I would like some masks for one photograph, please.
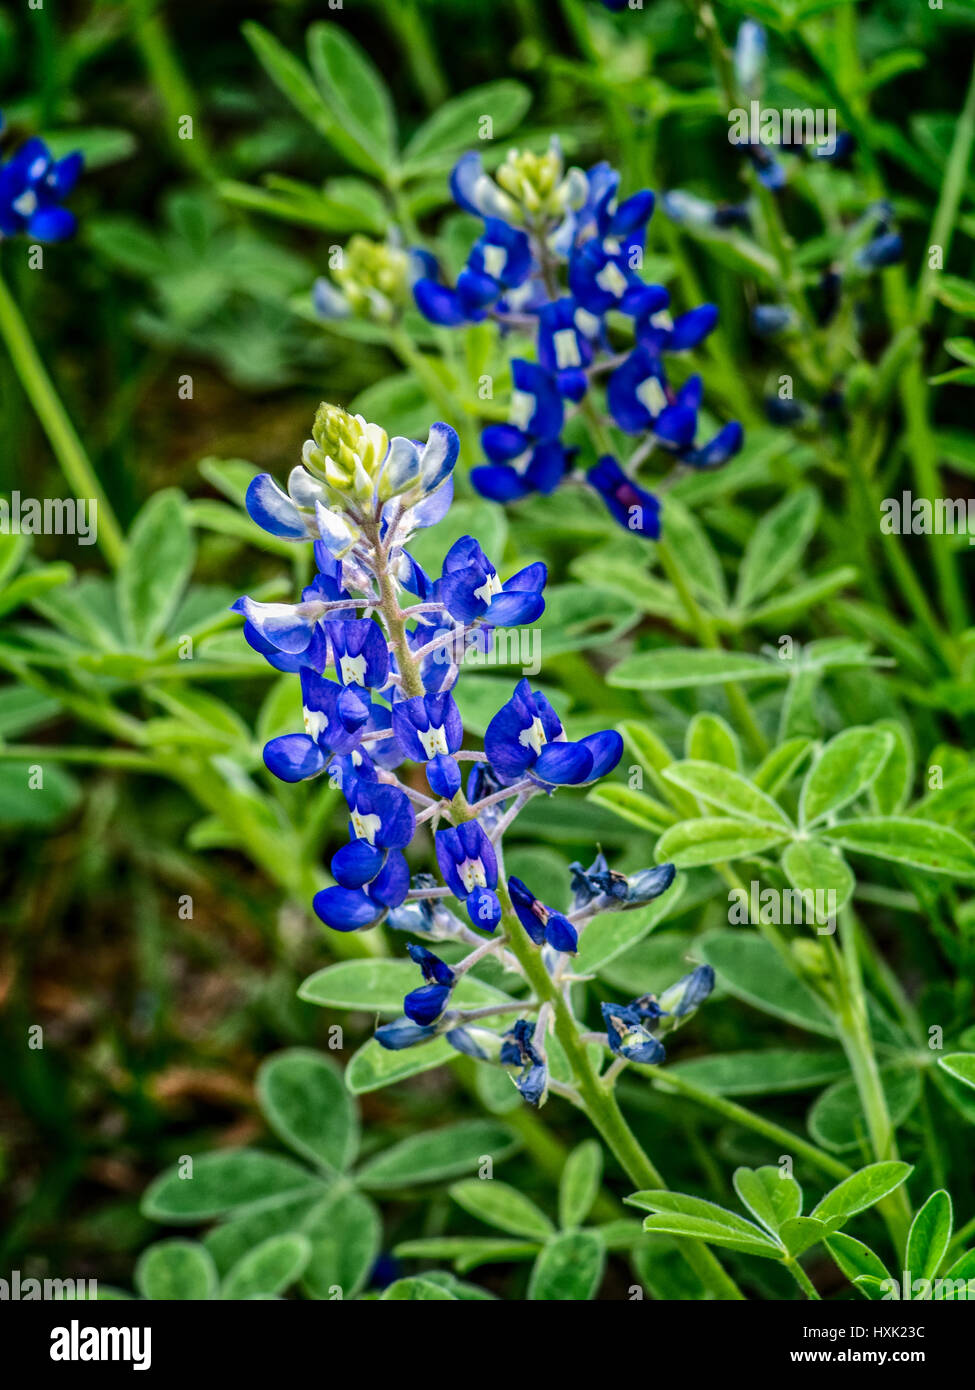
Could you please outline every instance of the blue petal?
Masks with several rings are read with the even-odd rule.
[[[276,536],[291,540],[308,540],[308,530],[299,510],[269,474],[265,473],[254,478],[247,488],[245,503],[249,515],[261,528]]]
[[[329,927],[344,932],[359,930],[375,925],[384,913],[384,907],[374,902],[362,889],[349,889],[341,887],[330,887],[317,892],[313,899],[313,908],[318,917]]]
[[[325,769],[326,757],[314,739],[305,734],[297,733],[274,738],[266,744],[263,751],[264,762],[270,772],[281,780],[290,783],[296,783],[318,775]]]
[[[333,857],[331,863],[331,871],[338,884],[345,888],[353,889],[362,887],[376,877],[383,865],[385,858],[385,852],[381,847],[371,845],[363,839],[354,839],[339,850]]]

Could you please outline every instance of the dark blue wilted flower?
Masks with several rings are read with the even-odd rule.
[[[616,459],[605,454],[587,474],[587,479],[603,498],[612,516],[624,529],[652,540],[658,539],[660,534],[660,503],[657,497],[641,487],[625,474]]]
[[[548,1085],[548,1070],[543,1056],[539,1053],[534,1044],[534,1027],[529,1020],[520,1019],[503,1036],[505,1040],[500,1053],[501,1064],[516,1070],[518,1074],[512,1078],[516,1087],[527,1102],[534,1106],[539,1106],[546,1100]]]
[[[608,911],[630,910],[644,905],[666,891],[674,881],[676,870],[672,862],[655,866],[628,876],[611,869],[601,850],[587,870],[578,861],[570,864],[574,913],[585,908],[589,916]]]

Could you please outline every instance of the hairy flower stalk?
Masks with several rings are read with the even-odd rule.
[[[467,738],[455,696],[468,643],[489,651],[496,629],[537,621],[544,608],[545,565],[533,564],[504,580],[473,536],[451,545],[438,578],[427,575],[407,548],[416,529],[436,524],[449,510],[459,440],[449,425],[433,424],[427,443],[388,437],[381,428],[324,403],[285,493],[267,474],[256,478],[247,492],[251,518],[278,537],[313,544],[317,574],[294,605],[238,599],[246,640],[278,670],[294,672],[300,680],[305,729],[272,739],[263,750],[268,770],[288,783],[327,775],[348,803],[350,839],[330,860],[334,884],[314,895],[314,911],[330,929],[353,933],[384,924],[411,937],[406,951],[420,971],[417,986],[404,997],[402,1017],[378,1026],[375,1040],[391,1051],[424,1046],[436,1037],[480,1063],[504,1068],[526,1102],[541,1107],[551,1090],[581,1108],[637,1187],[662,1187],[662,1179],[625,1122],[611,1088],[619,1069],[629,1061],[658,1063],[666,1056],[661,1037],[688,1018],[714,986],[710,966],[693,970],[662,996],[603,1006],[608,1071],[593,1065],[569,993],[580,938],[595,916],[640,907],[669,889],[675,870],[667,863],[627,876],[613,871],[599,851],[588,868],[573,864],[573,902],[561,911],[504,869],[504,836],[528,801],[564,786],[589,785],[617,766],[623,741],[612,729],[571,741],[550,702],[523,678],[488,724],[482,749],[461,746]],[[683,1241],[684,1255],[714,1297],[741,1297],[715,1257],[696,1241]],[[492,1003],[477,1002],[477,966],[491,955],[523,981],[516,993]],[[439,877],[407,864],[426,831],[432,838]],[[554,1032],[570,1074],[551,1075],[548,1041]],[[415,785],[421,769],[428,791]]]

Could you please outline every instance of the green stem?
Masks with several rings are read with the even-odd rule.
[[[504,880],[497,886],[509,943],[537,997],[553,1005],[555,1031],[568,1059],[579,1094],[581,1107],[637,1189],[665,1188],[664,1180],[637,1140],[621,1112],[614,1092],[601,1084],[579,1035],[578,1026],[560,991],[553,982],[513,910]],[[679,1246],[684,1258],[701,1280],[705,1288],[717,1298],[728,1300],[743,1299],[741,1292],[710,1250],[699,1241],[680,1239]]]
[[[820,1295],[796,1259],[787,1259],[783,1262],[795,1279],[800,1288],[809,1300],[821,1301]]]
[[[678,1071],[667,1070],[654,1066],[640,1066],[640,1071],[650,1076],[662,1089],[676,1092],[730,1121],[772,1140],[781,1145],[786,1151],[800,1156],[831,1177],[841,1179],[850,1176],[852,1170],[842,1162],[785,1128],[683,1078]]]
[[[38,353],[26,323],[4,280],[0,274],[0,331],[22,386],[36,413],[66,479],[78,497],[97,503],[97,542],[109,563],[116,569],[124,555],[124,539],[110,504],[102,489],[89,459]]]

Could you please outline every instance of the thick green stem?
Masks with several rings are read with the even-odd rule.
[[[44,430],[64,475],[78,497],[97,503],[97,541],[105,557],[113,567],[118,567],[124,552],[123,536],[110,504],[101,487],[91,463],[38,353],[26,323],[2,276],[0,276],[0,334],[5,342],[16,372]]]

